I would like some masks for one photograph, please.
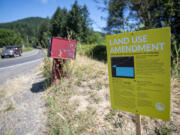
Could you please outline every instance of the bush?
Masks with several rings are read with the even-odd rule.
[[[8,45],[22,45],[23,41],[20,35],[21,34],[12,30],[6,29],[0,29],[0,47],[2,47]]]
[[[83,45],[79,44],[78,47],[78,49],[77,49],[80,55],[85,55],[96,60],[107,62],[107,57],[106,46],[104,45],[93,45],[95,44],[89,45]]]

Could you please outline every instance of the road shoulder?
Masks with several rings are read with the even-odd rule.
[[[6,134],[17,135],[15,134],[23,135],[27,134],[28,135],[42,135],[47,134],[46,123],[47,118],[46,115],[45,100],[44,102],[43,96],[46,92],[44,88],[43,89],[44,78],[42,74],[42,72],[38,71],[39,67],[38,68],[31,72],[10,80],[9,80],[0,87],[0,93],[5,93],[0,95],[0,120],[1,118],[0,125],[0,134]]]

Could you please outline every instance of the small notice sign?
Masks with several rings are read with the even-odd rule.
[[[134,113],[148,116],[165,120],[170,121],[170,30],[169,26],[164,28],[152,29],[148,30],[126,33],[106,36],[107,53],[109,74],[110,89],[111,103],[112,107],[118,109]]]
[[[70,40],[56,37],[52,37],[50,47],[50,56],[53,58],[69,59],[74,59],[76,54],[76,41],[74,40]]]

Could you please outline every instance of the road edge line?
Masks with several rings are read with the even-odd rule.
[[[44,58],[39,58],[39,59],[31,61],[26,62],[19,64],[18,64],[11,66],[0,68],[0,70],[11,68],[23,65],[31,63],[36,62],[43,59]]]

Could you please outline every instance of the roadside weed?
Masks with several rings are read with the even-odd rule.
[[[15,106],[14,108],[13,104],[9,104],[8,106],[4,111],[6,112],[15,110]]]

